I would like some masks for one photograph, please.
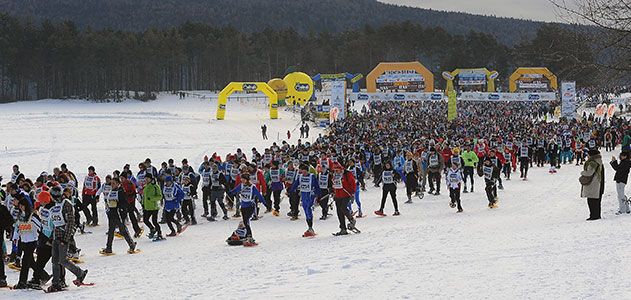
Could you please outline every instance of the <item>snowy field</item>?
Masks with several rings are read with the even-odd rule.
[[[585,200],[580,198],[579,167],[564,165],[556,175],[549,175],[546,168],[532,168],[527,181],[520,181],[518,173],[513,173],[514,180],[505,182],[505,190],[499,191],[500,209],[487,209],[482,180],[476,177],[476,193],[462,194],[464,213],[458,214],[448,207],[448,196],[443,185],[441,197],[429,195],[413,204],[403,204],[405,190],[401,183],[397,192],[402,216],[394,217],[391,201],[386,204],[387,217],[377,217],[371,213],[378,208],[382,191],[371,187],[361,194],[364,212],[369,216],[358,221],[362,234],[335,238],[330,233],[338,231],[336,218],[315,222],[316,239],[305,239],[300,236],[306,228],[304,218],[292,222],[286,216],[288,201],[283,198],[281,217],[266,216],[252,225],[254,236],[260,244],[257,248],[229,247],[224,241],[239,221],[200,222],[181,235],[160,243],[153,243],[144,237],[139,240],[140,255],[127,255],[125,241],[115,239],[112,257],[101,257],[97,251],[105,245],[105,225],[93,228],[94,234],[75,236],[86,262],[79,266],[90,269],[86,282],[96,282],[94,287],[70,287],[69,291],[45,296],[51,299],[269,299],[273,298],[340,299],[630,299],[631,268],[630,233],[631,216],[613,216],[617,208],[611,167],[606,170],[607,183],[603,204],[603,220],[587,223],[588,212]],[[28,177],[33,177],[64,162],[82,179],[88,165],[94,165],[102,177],[129,162],[134,170],[138,162],[150,156],[155,165],[172,157],[178,162],[186,156],[196,168],[204,155],[217,152],[223,156],[240,146],[248,156],[253,145],[260,149],[296,127],[299,119],[288,112],[280,111],[280,120],[269,121],[264,102],[248,103],[228,102],[226,121],[213,121],[216,102],[199,99],[178,100],[171,96],[162,96],[158,101],[99,104],[76,101],[46,101],[0,105],[1,132],[0,173],[7,179],[13,164],[19,164]],[[40,291],[12,291],[1,289],[0,299],[39,299],[45,294]],[[270,141],[261,141],[260,125],[268,124]],[[7,269],[9,285],[17,283],[18,272]],[[607,163],[616,153],[602,154]],[[290,142],[295,143],[300,132],[296,129]],[[310,136],[317,137],[317,131],[313,128]]]

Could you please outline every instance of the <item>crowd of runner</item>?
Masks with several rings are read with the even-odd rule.
[[[149,231],[145,236],[156,242],[181,233],[190,225],[196,225],[201,220],[212,222],[240,218],[239,226],[226,241],[230,245],[256,246],[251,223],[267,213],[297,221],[303,213],[306,227],[303,237],[316,236],[314,219],[325,220],[335,214],[340,228],[335,237],[359,232],[356,221],[367,215],[361,194],[371,185],[382,190],[381,204],[373,214],[385,216],[388,196],[392,202],[394,216],[401,215],[397,194],[398,187],[405,186],[405,204],[429,194],[440,195],[442,186],[448,190],[450,200],[448,205],[457,212],[464,211],[459,194],[475,192],[474,182],[478,176],[484,183],[484,193],[490,209],[498,208],[497,189],[503,189],[503,181],[513,179],[513,173],[519,173],[521,179],[527,181],[529,168],[546,166],[552,174],[565,164],[582,164],[590,149],[612,150],[621,144],[627,150],[631,141],[629,124],[625,119],[593,120],[550,120],[554,104],[545,102],[527,103],[465,102],[458,105],[458,118],[448,123],[446,103],[406,102],[373,102],[358,112],[353,112],[344,120],[332,124],[325,135],[321,135],[313,142],[275,143],[264,149],[252,148],[247,155],[240,149],[223,157],[216,153],[205,156],[202,163],[193,167],[186,158],[177,164],[172,158],[155,167],[149,157],[134,168],[129,165],[100,177],[93,166],[88,166],[85,178],[79,178],[64,165],[31,177],[24,175],[16,164],[5,190],[0,190],[0,234],[8,233],[10,243],[3,243],[9,266],[21,270],[15,289],[40,289],[52,279],[48,292],[62,291],[66,286],[66,269],[75,275],[74,285],[83,285],[87,272],[74,264],[81,262],[80,250],[74,239],[75,234],[89,233],[89,227],[99,226],[104,217],[97,206],[104,205],[108,229],[101,255],[113,255],[112,242],[115,237],[126,239],[129,254],[138,253],[135,240],[143,238],[145,225]],[[281,211],[280,203],[284,197],[289,201],[289,211]],[[0,285],[7,286],[3,263]],[[52,275],[45,270],[50,259]],[[32,269],[32,279],[27,278]],[[201,202],[201,209],[195,204]]]

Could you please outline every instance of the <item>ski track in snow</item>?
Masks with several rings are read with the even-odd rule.
[[[377,217],[371,212],[379,208],[381,190],[370,187],[361,196],[365,218],[358,220],[359,235],[334,237],[329,234],[338,230],[337,218],[333,216],[325,221],[315,220],[316,238],[306,240],[300,236],[306,228],[304,217],[292,222],[285,216],[289,203],[284,196],[280,218],[268,214],[252,224],[254,236],[260,244],[257,248],[229,247],[224,241],[239,223],[237,219],[209,223],[201,218],[181,236],[154,243],[143,237],[138,241],[142,254],[126,255],[127,244],[115,238],[113,257],[101,257],[97,251],[105,245],[106,217],[99,203],[101,226],[91,229],[95,234],[75,236],[86,263],[79,265],[90,270],[86,281],[97,283],[94,287],[70,287],[67,292],[49,295],[45,298],[119,299],[137,296],[156,299],[227,299],[254,298],[353,299],[364,298],[411,299],[446,298],[469,299],[631,299],[628,286],[631,276],[631,256],[629,248],[631,216],[614,216],[617,207],[612,168],[607,168],[602,221],[585,222],[588,213],[585,199],[581,199],[578,179],[580,167],[565,164],[556,175],[548,174],[547,168],[531,168],[528,181],[520,181],[518,172],[512,174],[513,181],[504,181],[505,190],[498,191],[501,206],[496,210],[488,210],[482,178],[476,176],[476,193],[462,194],[464,213],[458,214],[448,207],[448,194],[443,183],[441,196],[428,195],[412,204],[403,204],[406,189],[398,183],[397,197],[402,215],[394,218],[391,200],[386,201],[386,217]],[[82,179],[88,165],[94,165],[102,178],[127,163],[135,170],[138,162],[149,156],[155,166],[172,157],[178,163],[185,156],[196,169],[203,156],[218,152],[222,157],[240,147],[249,158],[252,145],[261,151],[280,135],[282,141],[288,130],[294,130],[299,119],[284,110],[280,111],[281,120],[269,121],[264,102],[229,102],[225,121],[214,120],[216,101],[191,99],[178,101],[175,96],[162,95],[158,101],[99,104],[77,101],[52,100],[0,105],[0,119],[3,125],[0,135],[0,173],[7,179],[14,162],[31,178],[64,162]],[[39,291],[10,291],[2,289],[0,298],[38,299],[44,294]],[[260,125],[268,124],[269,141],[260,140]],[[7,268],[9,285],[17,282],[18,273]],[[616,153],[602,153],[606,163]],[[201,215],[201,200],[197,200],[196,214]],[[293,131],[291,143],[295,143],[299,134]],[[310,134],[314,139],[319,132],[314,127]],[[314,213],[316,220],[321,214],[318,207]],[[74,278],[68,274],[68,284]]]

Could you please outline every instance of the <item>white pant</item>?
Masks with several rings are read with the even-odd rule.
[[[619,203],[619,211],[623,213],[627,213],[630,212],[630,208],[625,195],[625,188],[626,184],[624,183],[616,183],[616,187]]]

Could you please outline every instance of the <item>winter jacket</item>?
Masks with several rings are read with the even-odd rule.
[[[476,153],[470,150],[468,151],[463,151],[463,154],[462,152],[461,157],[464,161],[464,166],[469,167],[475,167],[479,161],[479,158]]]
[[[604,191],[604,179],[605,175],[601,157],[600,155],[593,155],[587,160],[584,165],[584,170],[581,174],[581,176],[593,176],[593,177],[589,185],[582,185],[581,190],[581,197],[586,198],[601,198]]]
[[[152,182],[152,183],[146,185],[143,190],[143,209],[146,211],[154,211],[159,210],[160,206],[159,204],[162,199],[162,192],[160,186],[157,184]]]
[[[627,184],[628,177],[631,166],[631,160],[627,159],[626,159],[619,162],[615,160],[610,162],[612,168],[616,171],[614,177],[614,181],[617,183],[622,183]]]
[[[10,231],[13,226],[14,219],[13,218],[10,212],[6,206],[0,204],[0,229],[2,229],[7,232]]]
[[[353,197],[357,188],[355,179],[351,171],[344,171],[342,178],[342,188],[336,188],[334,183],[334,198],[337,199],[349,198]],[[335,176],[336,174],[331,175]]]

